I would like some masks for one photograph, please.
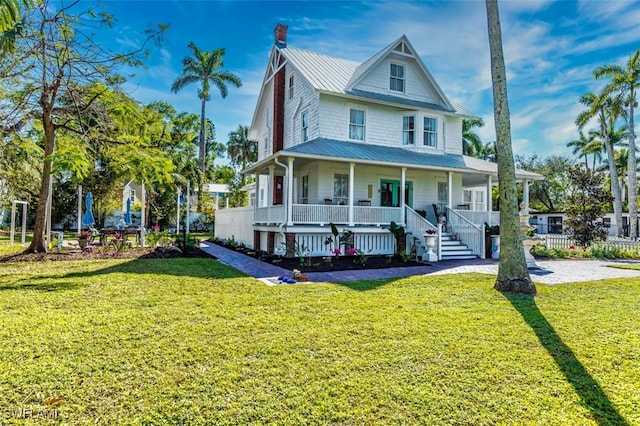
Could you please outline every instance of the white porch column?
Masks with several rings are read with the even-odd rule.
[[[452,209],[453,199],[453,172],[449,171],[447,175],[447,186],[448,184],[447,193],[448,198],[447,201],[447,206]]]
[[[79,236],[82,226],[81,220],[82,216],[82,185],[78,185],[78,206],[77,227],[77,232]]]
[[[524,180],[523,185],[523,202],[525,206],[524,207],[524,212],[527,216],[529,213],[529,180]]]
[[[293,191],[293,187],[294,181],[293,177],[294,173],[293,174],[293,169],[294,157],[288,157],[287,194],[286,208],[287,214],[287,226],[293,226],[292,217]]]
[[[487,222],[489,226],[493,226],[492,219],[492,213],[491,215],[492,209],[492,177],[491,175],[487,175],[487,184],[486,207],[485,209],[488,213],[488,218]]]
[[[355,163],[351,162],[349,165],[349,186],[348,209],[348,218],[349,226],[354,226],[354,173]]]
[[[272,206],[273,198],[273,189],[274,181],[275,169],[275,165],[270,165],[269,168],[269,181],[267,185],[267,194],[266,207],[268,207]]]
[[[405,217],[405,194],[406,188],[405,190],[406,182],[406,167],[403,167],[401,170],[400,195],[399,193],[400,199],[399,205],[400,207],[400,222],[403,226],[406,222]]]
[[[146,215],[146,195],[145,184],[143,180],[141,183],[141,216],[140,239],[140,245],[144,247],[146,245],[145,241],[146,233],[146,227],[145,229],[146,221],[145,219]]]

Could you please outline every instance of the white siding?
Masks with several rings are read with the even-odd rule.
[[[312,140],[320,135],[319,126],[319,95],[310,84],[306,81],[302,75],[289,65],[286,65],[285,104],[284,149],[302,143],[301,113],[305,111],[309,112],[308,140]],[[294,95],[292,99],[289,99],[288,90],[289,77],[294,74]]]
[[[372,69],[362,81],[354,88],[367,91],[405,97],[409,99],[438,104],[442,103],[434,88],[422,77],[422,73],[414,60],[406,58],[391,56],[379,64],[376,68]],[[391,63],[402,65],[405,67],[405,93],[389,90],[390,67]]]
[[[365,143],[411,149],[423,152],[442,152],[445,147],[445,133],[446,135],[446,148],[448,153],[462,153],[461,134],[461,120],[457,118],[448,118],[438,112],[427,110],[409,110],[370,103],[357,102],[344,98],[326,95],[321,95],[320,100],[319,127],[320,126],[319,136],[324,138],[349,141],[349,109],[361,109],[365,111]],[[402,145],[402,118],[406,115],[414,115],[416,119],[416,144],[411,146]],[[437,121],[437,148],[423,145],[423,117],[434,117]],[[443,123],[447,128],[443,131]]]

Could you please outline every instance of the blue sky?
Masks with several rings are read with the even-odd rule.
[[[192,41],[205,51],[225,47],[225,69],[236,73],[244,83],[242,89],[230,88],[228,97],[222,100],[217,92],[207,106],[207,115],[216,125],[218,142],[226,142],[228,133],[240,124],[250,124],[273,40],[273,29],[278,22],[288,25],[288,45],[362,62],[405,33],[445,93],[484,119],[486,124],[478,133],[486,143],[495,139],[485,1],[395,1],[373,2],[339,1],[140,1],[104,1],[117,20],[115,37],[108,39],[115,46],[130,47],[140,39],[140,32],[150,25],[161,22],[171,25],[162,46],[154,49],[146,70],[139,70],[127,85],[133,97],[144,103],[159,100],[167,101],[180,111],[200,112],[196,86],[191,86],[176,94],[170,93],[170,86],[181,71],[181,59],[188,54],[187,44]],[[592,71],[600,65],[615,63],[622,65],[640,45],[640,2],[603,1],[501,1],[500,8],[508,83],[514,153],[527,155],[536,154],[543,158],[554,154],[572,156],[565,144],[578,136],[574,120],[583,107],[577,101],[582,93],[599,90],[603,82],[593,80]]]

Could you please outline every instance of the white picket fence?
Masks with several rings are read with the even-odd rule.
[[[539,237],[548,249],[559,248],[570,249],[568,248],[577,244],[566,235],[546,234],[544,235],[539,235]],[[640,249],[640,241],[636,241],[625,239],[608,237],[604,244],[612,248],[623,249]]]

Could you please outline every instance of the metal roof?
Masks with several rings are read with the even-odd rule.
[[[447,99],[455,110],[451,110],[446,107],[433,103],[404,98],[396,96],[370,92],[356,89],[348,90],[349,85],[354,79],[355,75],[364,72],[372,62],[378,60],[380,55],[387,53],[388,48],[398,43],[402,38],[395,41],[377,54],[362,64],[352,61],[338,58],[292,47],[281,48],[279,51],[303,76],[316,90],[333,93],[342,94],[403,105],[440,111],[450,112],[470,117],[477,116],[457,102],[448,97]]]
[[[316,90],[339,93],[343,94],[348,83],[356,69],[360,64],[356,62],[337,58],[291,47],[288,47],[280,49],[281,54],[303,75]]]
[[[442,169],[468,169],[462,155],[448,154],[438,154],[419,152],[409,149],[384,146],[319,138],[308,142],[288,148],[278,153],[282,155],[294,154],[304,154],[316,156],[329,157],[333,159],[356,160],[367,161],[377,163],[385,163],[404,164],[417,166],[434,167]]]
[[[469,169],[472,169],[480,172],[484,172],[488,174],[497,175],[497,163],[487,161],[473,157],[464,155],[464,162]],[[536,173],[521,169],[516,169],[516,177],[520,179],[543,180],[545,178],[541,175]]]
[[[347,94],[364,98],[387,102],[415,107],[448,112],[456,112],[444,106],[438,105],[433,103],[414,100],[391,95],[366,91],[357,89],[346,91]]]

